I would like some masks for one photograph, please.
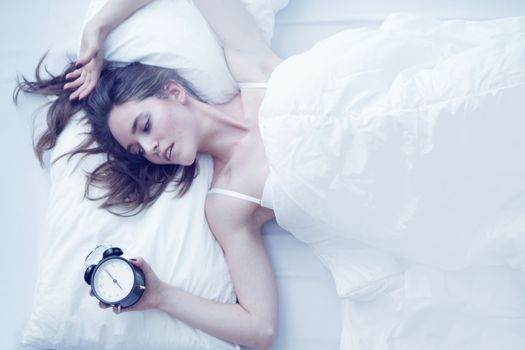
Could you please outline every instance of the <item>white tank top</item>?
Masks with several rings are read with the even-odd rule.
[[[216,187],[212,188],[208,191],[208,194],[220,194],[252,202],[266,208],[273,209],[273,205],[271,189],[272,183],[272,178],[271,173],[267,178],[264,186],[262,195],[260,199],[255,197],[251,196],[238,192]]]

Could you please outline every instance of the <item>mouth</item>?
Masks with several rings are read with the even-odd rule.
[[[174,144],[172,144],[165,150],[164,155],[164,156],[167,161],[171,161],[172,152]]]

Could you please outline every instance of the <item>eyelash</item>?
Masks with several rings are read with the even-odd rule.
[[[144,126],[143,131],[144,132],[148,133],[151,127],[150,119],[149,116]],[[137,153],[135,154],[138,155],[139,157],[143,157],[144,153],[143,149],[139,146],[139,149]]]
[[[149,131],[151,127],[150,123],[150,119],[148,116],[148,118],[144,126],[144,127],[143,131],[146,132],[148,132]]]

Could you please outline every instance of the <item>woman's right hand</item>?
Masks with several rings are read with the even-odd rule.
[[[90,22],[85,26],[82,37],[79,56],[76,62],[76,69],[65,76],[67,80],[74,80],[64,84],[64,89],[74,89],[69,98],[72,100],[78,98],[79,100],[85,98],[95,87],[100,76],[103,64],[103,45],[105,37],[100,28]]]
[[[148,263],[141,257],[129,259],[130,263],[141,269],[144,275],[146,287],[142,296],[137,303],[132,306],[125,308],[117,308],[117,307],[105,304],[99,301],[99,308],[106,309],[112,307],[114,313],[119,314],[124,312],[148,310],[153,309],[157,309],[164,289],[165,283],[161,280],[159,278]],[[89,295],[94,297],[90,288]]]

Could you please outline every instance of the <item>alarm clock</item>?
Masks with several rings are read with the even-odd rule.
[[[92,264],[88,266],[84,274],[84,279],[87,284],[91,286],[92,294],[99,300],[106,305],[126,308],[131,306],[138,302],[145,290],[145,278],[141,269],[133,265],[126,259],[122,257],[123,251],[117,247],[112,247],[105,250],[101,260],[96,264]]]

